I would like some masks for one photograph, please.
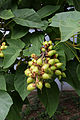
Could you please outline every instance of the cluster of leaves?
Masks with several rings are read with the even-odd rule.
[[[21,119],[20,114],[21,108],[24,103],[28,102],[27,97],[30,92],[27,91],[26,76],[24,75],[24,71],[28,65],[28,61],[30,61],[30,56],[33,52],[34,53],[39,56],[40,54],[40,49],[42,45],[42,42],[48,37],[51,39],[54,44],[54,49],[56,49],[59,55],[59,59],[62,64],[63,62],[63,66],[62,68],[64,71],[66,66],[66,73],[67,77],[64,79],[62,79],[62,81],[66,81],[68,83],[73,86],[73,87],[80,96],[80,32],[80,16],[80,1],[78,0],[66,0],[68,1],[62,0],[33,0],[20,0],[0,0],[0,47],[4,41],[8,45],[7,49],[1,51],[4,55],[4,57],[0,57],[0,120],[5,120],[3,119],[10,120],[19,120]],[[50,89],[44,88],[43,87],[42,92],[38,91],[38,95],[40,99],[46,108],[46,110],[50,116],[52,116],[56,110],[59,100],[59,90],[57,85],[55,81],[54,80],[52,85]],[[30,32],[32,29],[33,33]],[[71,42],[71,38],[72,36],[72,40]],[[70,8],[70,10],[67,9]]]

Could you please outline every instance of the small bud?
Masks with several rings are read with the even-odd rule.
[[[56,70],[55,73],[55,75],[61,75],[61,71],[60,70]]]
[[[37,61],[37,63],[38,65],[42,65],[42,59],[40,57]]]
[[[34,58],[37,56],[33,53],[32,55],[31,53],[31,57]]]
[[[61,80],[61,75],[59,75],[58,79]]]
[[[51,87],[50,83],[46,82],[48,83],[45,83],[45,87],[47,88],[51,88]]]
[[[51,76],[49,74],[45,73],[42,75],[43,80],[44,79],[51,79]]]
[[[48,56],[51,56],[55,54],[57,52],[54,50],[52,50],[48,52]]]
[[[36,88],[34,83],[32,83],[27,86],[27,90],[30,91],[34,90]]]
[[[39,81],[36,85],[36,87],[40,89],[41,90],[43,86],[42,81]]]

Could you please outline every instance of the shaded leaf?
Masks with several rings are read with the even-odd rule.
[[[80,64],[78,64],[77,69],[76,73],[77,72],[78,81],[79,80],[80,82]]]
[[[0,90],[5,90],[6,92],[6,85],[5,76],[2,74],[0,74]]]

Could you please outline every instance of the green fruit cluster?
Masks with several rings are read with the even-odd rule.
[[[24,71],[26,76],[28,77],[27,80],[27,85],[28,83],[27,90],[31,91],[37,88],[41,90],[43,87],[44,85],[47,88],[51,88],[51,85],[49,81],[53,78],[53,75],[57,75],[55,76],[59,78],[59,81],[62,77],[66,77],[66,74],[63,72],[62,72],[61,68],[63,64],[64,63],[62,63],[59,61],[57,51],[53,49],[52,41],[45,41],[44,43],[43,41],[43,46],[41,48],[41,55],[39,56],[37,56],[34,54],[31,55],[32,60],[28,62],[28,67],[29,65],[28,69],[27,69]]]
[[[4,57],[4,55],[2,51],[3,50],[7,48],[6,44],[7,43],[3,42],[0,47],[0,57]]]

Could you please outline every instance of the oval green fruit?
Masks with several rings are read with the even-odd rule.
[[[48,56],[51,56],[55,54],[56,52],[56,50],[52,50],[48,52]]]
[[[61,71],[60,70],[56,70],[55,73],[55,75],[61,75]]]
[[[45,73],[42,75],[43,80],[44,79],[51,79],[51,76],[49,74]]]
[[[57,63],[54,65],[58,68],[62,68],[60,67],[64,64],[62,63]]]
[[[32,66],[33,62],[31,61],[29,61],[28,64],[30,66]]]
[[[50,83],[46,82],[48,83],[45,83],[45,87],[47,88],[51,88],[51,87]]]
[[[48,67],[49,69],[49,64],[44,64],[42,67],[43,70],[46,71],[47,71]]]
[[[52,45],[52,41],[51,40],[47,43],[51,45]]]
[[[66,78],[66,75],[63,71],[62,73],[62,77]]]
[[[36,85],[37,88],[41,90],[43,86],[43,85],[42,81],[39,81]]]
[[[56,70],[56,67],[55,66],[51,66],[51,70],[54,70],[52,71]]]
[[[51,65],[53,65],[55,63],[54,59],[51,59],[47,62]]]
[[[26,76],[29,76],[30,72],[31,73],[29,69],[26,69],[24,72]]]
[[[53,45],[51,45],[47,48],[50,50],[54,49],[53,48]]]
[[[38,65],[42,65],[42,59],[40,57],[37,61],[37,63]]]
[[[35,90],[35,88],[36,88],[34,83],[32,83],[27,86],[27,90],[30,91]]]
[[[44,52],[45,52],[45,48],[40,49]]]
[[[27,79],[27,84],[31,83],[35,80],[33,78],[29,77]]]

